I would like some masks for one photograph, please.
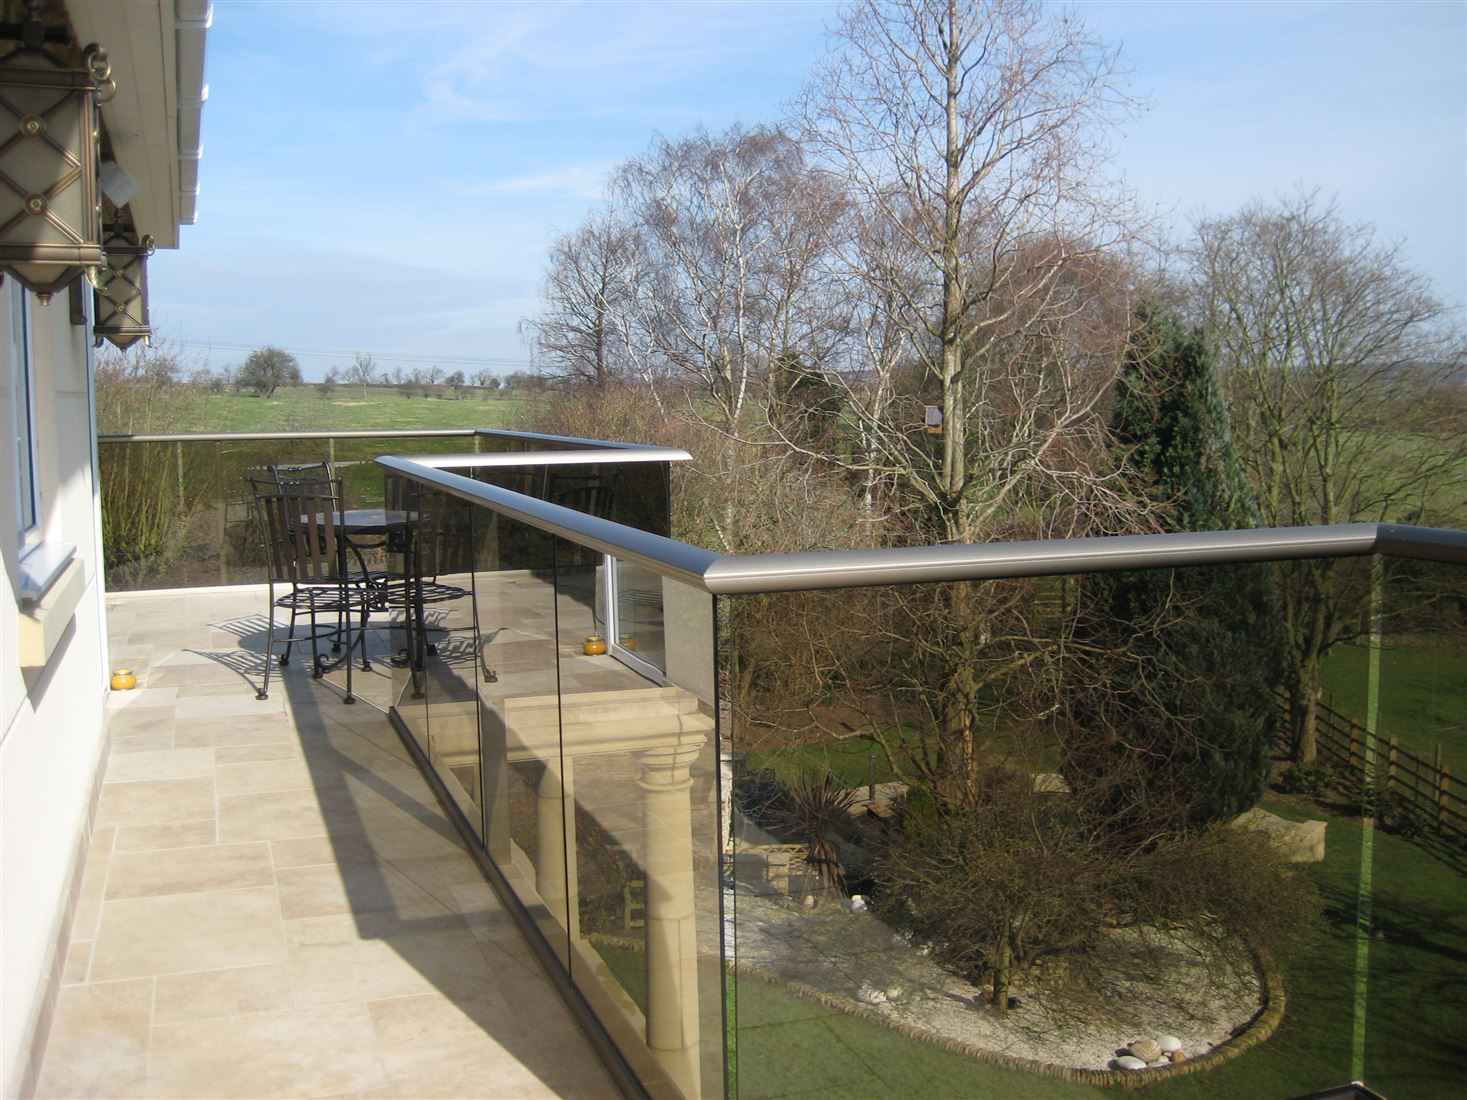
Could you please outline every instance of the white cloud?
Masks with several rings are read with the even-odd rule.
[[[485,181],[471,185],[464,189],[468,194],[476,196],[508,196],[542,198],[548,197],[596,200],[604,196],[606,181],[615,164],[608,161],[588,161],[543,171]]]

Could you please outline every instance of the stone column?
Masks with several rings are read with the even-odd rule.
[[[545,759],[545,769],[537,789],[536,889],[550,914],[572,937],[578,935],[578,892],[576,888],[576,864],[574,812],[573,757]]]
[[[684,736],[679,743],[638,753],[641,774],[638,783],[643,793],[644,865],[646,884],[646,1038],[653,1055],[685,1097],[695,1100],[700,1096],[698,975],[692,851],[691,768],[706,738]]]

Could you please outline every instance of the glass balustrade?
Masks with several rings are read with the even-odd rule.
[[[238,438],[226,436],[154,437],[101,437],[98,442],[99,487],[103,520],[103,544],[108,591],[257,583],[265,577],[258,526],[245,476],[263,474],[265,466],[332,462],[344,482],[344,494],[349,508],[381,507],[384,478],[372,460],[386,451],[452,453],[475,449],[474,432],[386,432],[366,437],[303,433],[282,438]]]
[[[1385,555],[969,581],[913,580],[796,592],[697,572],[632,537],[670,531],[667,463],[536,458],[559,441],[503,433],[480,447],[528,460],[508,467],[467,459],[442,466],[484,487],[397,468],[360,498],[404,513],[372,564],[392,595],[379,632],[392,637],[393,712],[475,845],[631,1072],[654,1097],[1105,1096],[1131,1073],[1151,1073],[1150,1096],[1306,1095],[1360,1079],[1391,1098],[1450,1094],[1459,1076],[1458,1037],[1467,1025],[1467,799],[1467,571],[1460,565]],[[1316,667],[1298,658],[1308,627],[1298,595],[1328,591],[1324,653]],[[179,482],[225,457],[186,444]],[[496,494],[505,490],[631,530],[606,528]],[[268,461],[265,443],[229,451],[229,467]],[[355,441],[337,451],[337,464],[359,462]]]

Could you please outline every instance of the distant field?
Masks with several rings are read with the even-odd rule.
[[[340,385],[328,396],[322,396],[317,386],[302,386],[279,390],[270,399],[243,394],[211,395],[180,389],[162,399],[166,409],[150,408],[146,414],[147,423],[108,423],[106,400],[99,402],[99,433],[108,434],[179,432],[228,432],[513,427],[529,399],[518,394],[466,397],[462,399],[417,396],[406,398],[392,388]]]

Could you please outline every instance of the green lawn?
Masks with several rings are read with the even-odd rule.
[[[434,397],[405,398],[394,388],[339,385],[325,397],[317,386],[289,387],[268,398],[229,393],[215,395],[179,388],[158,399],[167,404],[161,415],[156,405],[132,415],[148,422],[109,422],[107,400],[99,400],[99,429],[100,433],[306,431],[395,429],[505,427],[515,424],[528,398],[515,394],[458,399]]]

